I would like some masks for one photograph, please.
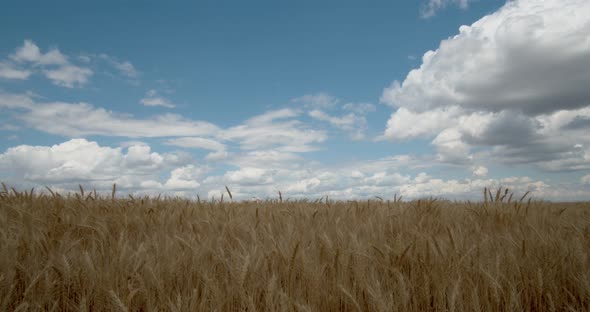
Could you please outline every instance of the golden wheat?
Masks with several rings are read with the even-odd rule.
[[[0,194],[0,310],[171,311],[511,311],[590,311],[590,203],[553,203],[514,198],[508,190],[484,190],[484,202],[455,202],[433,199],[403,201],[396,195],[394,200],[334,201],[327,198],[313,202],[281,199],[257,202],[191,201],[182,198],[116,197],[116,186],[109,195],[101,197],[95,191],[61,195],[50,190],[46,196],[33,191],[19,192],[6,188]]]

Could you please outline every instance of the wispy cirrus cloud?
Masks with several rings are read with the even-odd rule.
[[[93,75],[93,71],[87,68],[77,66],[73,65],[65,65],[59,67],[55,69],[51,69],[43,70],[43,72],[47,78],[51,80],[55,85],[71,88],[84,85],[89,81],[89,77]]]
[[[173,108],[177,105],[175,105],[168,99],[164,97],[159,95],[157,91],[152,89],[147,92],[146,93],[145,97],[140,100],[140,103],[145,106],[159,106],[169,108]]]
[[[177,114],[160,114],[150,118],[136,118],[132,115],[115,112],[87,103],[37,102],[31,95],[0,93],[0,107],[18,112],[17,117],[29,127],[48,133],[68,137],[75,137],[95,135],[116,137],[139,138],[174,137],[166,141],[165,144],[191,148],[203,148],[212,150],[211,159],[224,158],[227,154],[222,141],[234,142],[241,150],[275,150],[288,153],[302,153],[316,150],[320,148],[315,144],[323,142],[327,139],[326,132],[314,129],[297,118],[302,113],[291,109],[284,109],[269,111],[253,117],[235,126],[221,128],[211,122],[187,119]]]
[[[220,160],[224,159],[229,155],[226,149],[226,145],[214,139],[201,137],[180,137],[166,140],[163,144],[174,146],[192,149],[203,149],[211,151],[206,157],[207,160]]]
[[[37,102],[28,95],[0,93],[0,107],[21,111],[17,118],[30,127],[47,133],[69,137],[74,137],[94,135],[135,138],[213,135],[219,131],[218,127],[209,122],[188,120],[179,115],[173,114],[163,114],[150,118],[135,118],[131,115],[118,113],[86,103],[46,102]]]
[[[326,140],[327,136],[324,131],[312,129],[293,117],[300,116],[301,112],[291,109],[280,109],[266,112],[262,114],[249,119],[239,125],[228,128],[219,133],[219,137],[223,139],[237,142],[243,150],[274,149],[285,152],[306,152],[319,149],[313,143],[320,143]]]
[[[4,62],[0,62],[0,78],[6,79],[27,80],[32,73],[30,70],[28,70],[19,68],[13,64],[8,63]]]
[[[333,96],[323,92],[319,92],[321,93],[309,94],[303,95],[303,96],[291,99],[291,103],[295,104],[301,107],[309,109],[330,109],[335,107],[340,101],[340,100]]]
[[[428,0],[422,4],[420,10],[420,16],[425,19],[430,18],[436,15],[438,11],[439,11],[451,5],[455,5],[463,9],[468,9],[469,3],[475,0]]]
[[[96,57],[105,61],[116,69],[119,73],[128,78],[134,79],[139,77],[139,72],[133,64],[129,61],[121,60],[119,58],[102,53]],[[89,58],[90,61],[90,56],[82,56]]]
[[[332,126],[336,128],[344,131],[348,133],[353,140],[362,140],[365,136],[365,132],[367,128],[367,122],[365,117],[357,115],[353,113],[349,113],[345,115],[341,116],[333,116],[327,113],[320,110],[311,110],[308,114],[311,118],[329,123]]]
[[[324,92],[309,94],[291,100],[291,103],[297,105],[298,108],[303,108],[307,110],[307,115],[315,120],[327,123],[331,127],[347,133],[350,138],[354,140],[361,140],[365,138],[365,133],[368,128],[366,115],[376,110],[375,105],[368,103],[344,103],[336,97]]]

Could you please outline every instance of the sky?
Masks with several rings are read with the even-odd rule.
[[[590,200],[590,40],[590,2],[586,0],[505,0],[243,1],[6,1],[0,13],[0,180],[19,189],[47,186],[65,192],[78,189],[78,185],[106,192],[115,182],[122,193],[210,198],[219,198],[227,185],[236,199],[275,198],[280,190],[285,198],[315,198],[326,196],[337,199],[393,198],[394,194],[410,198],[482,199],[483,187],[508,187],[520,195],[529,190],[537,199]]]

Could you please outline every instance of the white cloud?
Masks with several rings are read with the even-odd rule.
[[[440,10],[450,5],[456,5],[465,10],[473,0],[428,0],[423,3],[420,12],[421,18],[429,18],[433,16]]]
[[[15,54],[11,55],[12,59],[18,62],[29,62],[34,63],[38,65],[64,65],[68,64],[67,57],[61,53],[58,49],[54,48],[46,53],[42,53],[37,45],[33,41],[29,40],[25,40],[22,46],[16,49]]]
[[[144,105],[145,106],[160,106],[169,108],[173,108],[176,106],[173,104],[168,100],[162,97],[152,97],[150,98],[144,98],[140,100],[140,103]]]
[[[377,110],[376,109],[375,105],[368,103],[348,103],[342,106],[344,110],[353,112],[361,115],[365,115],[371,112],[375,112]]]
[[[397,140],[420,137],[433,138],[432,144],[436,147],[441,161],[470,162],[475,157],[489,157],[484,160],[502,163],[536,163],[541,169],[554,171],[577,170],[590,167],[587,132],[590,125],[590,90],[584,82],[590,81],[590,44],[587,39],[590,34],[590,25],[586,17],[590,12],[590,2],[574,0],[549,0],[540,2],[532,0],[517,0],[509,2],[495,13],[485,16],[470,26],[462,26],[458,35],[442,41],[438,49],[425,53],[420,67],[410,72],[403,82],[394,81],[383,93],[381,102],[397,108],[389,120],[383,138]],[[578,144],[583,148],[574,148]]]
[[[470,146],[462,141],[462,133],[454,128],[451,128],[441,131],[431,143],[436,146],[438,153],[439,160],[442,162],[457,163],[464,163],[470,161],[473,157],[470,153]]]
[[[409,178],[398,173],[394,172],[383,171],[379,171],[367,177],[362,180],[363,185],[379,186],[398,185],[410,182]]]
[[[157,169],[163,162],[164,158],[157,153],[151,153],[151,148],[147,145],[135,145],[127,148],[127,154],[123,158],[126,166],[130,168],[144,168],[147,170],[153,170]]]
[[[356,116],[354,114],[350,114],[345,116],[339,117],[334,117],[320,110],[313,110],[308,113],[310,117],[322,121],[326,121],[336,127],[341,128],[349,128],[354,126],[357,122],[355,119]]]
[[[244,167],[234,171],[229,171],[224,174],[224,178],[228,181],[232,183],[239,183],[240,185],[257,184],[268,184],[273,182],[273,174],[272,170],[260,168],[250,167]]]
[[[29,70],[25,70],[15,69],[12,65],[0,64],[0,77],[15,79],[26,79],[35,71],[40,71],[45,77],[49,79],[56,85],[70,88],[82,86],[88,82],[90,77],[95,73],[91,69],[74,65],[69,61],[67,56],[63,54],[56,48],[52,48],[47,53],[42,53],[39,47],[31,40],[25,40],[22,46],[17,48],[14,54],[10,55],[11,60],[18,63],[31,64],[33,67]]]
[[[587,175],[583,176],[580,180],[581,183],[587,185],[589,185],[590,183],[590,175]]]
[[[182,138],[177,138],[166,140],[164,144],[170,145],[188,148],[197,148],[215,151],[225,150],[225,145],[217,141],[210,139],[198,137],[180,137]]]
[[[169,190],[185,190],[190,189],[194,190],[198,188],[200,184],[197,180],[201,178],[205,172],[202,168],[197,167],[194,165],[188,165],[172,170],[170,177],[163,186]]]
[[[310,178],[298,181],[294,181],[286,186],[283,190],[288,193],[286,194],[292,193],[296,194],[295,195],[304,193],[303,194],[311,192],[321,184],[321,180],[317,178],[311,177],[313,178]]]
[[[382,101],[393,106],[403,107],[419,112],[437,108],[458,105],[464,108],[480,110],[497,111],[504,109],[519,109],[530,115],[587,106],[590,92],[585,83],[590,77],[590,64],[586,61],[590,56],[590,45],[587,38],[590,31],[586,17],[590,12],[590,2],[575,0],[548,0],[540,2],[535,0],[518,0],[509,2],[497,12],[484,17],[470,26],[461,26],[459,34],[442,42],[437,50],[425,53],[420,68],[410,71],[403,83],[395,82],[383,92]]]
[[[170,139],[165,141],[165,144],[175,146],[187,148],[193,148],[204,149],[213,151],[206,156],[206,160],[216,161],[224,159],[228,157],[228,153],[224,144],[212,139],[205,138],[199,137],[181,137],[179,138]]]
[[[339,129],[349,132],[351,138],[355,140],[359,140],[365,138],[365,132],[367,128],[367,122],[365,116],[358,116],[353,113],[351,113],[338,117],[332,116],[320,110],[313,110],[308,113],[310,117],[311,117],[317,120],[328,122],[332,126]]]
[[[425,136],[431,136],[435,135],[446,128],[456,124],[456,118],[460,112],[455,106],[448,109],[440,109],[423,112],[414,112],[403,107],[396,111],[388,121],[386,129],[383,138],[398,140],[402,140]]]
[[[135,140],[130,140],[128,141],[123,141],[119,143],[119,146],[124,148],[136,145],[140,146],[144,145],[148,145],[149,144],[143,141]]]
[[[122,148],[114,148],[101,146],[94,142],[83,139],[73,139],[60,144],[51,146],[38,146],[22,145],[10,148],[4,153],[0,155],[0,167],[13,180],[10,182],[29,182],[41,184],[49,183],[61,186],[79,183],[89,183],[100,186],[104,186],[121,181],[124,186],[131,187],[136,186],[147,177],[156,177],[160,170],[183,163],[176,154],[162,154],[151,152],[150,146],[130,146],[125,153]]]
[[[208,122],[188,120],[179,115],[171,114],[165,114],[147,119],[138,119],[131,116],[113,112],[85,103],[36,103],[30,96],[0,93],[0,107],[4,107],[24,111],[19,114],[18,118],[24,121],[28,126],[44,132],[69,137],[74,137],[90,135],[116,136],[136,138],[145,137],[159,137],[192,136],[213,135],[219,131],[218,127]]]
[[[367,128],[366,114],[373,112],[377,109],[373,104],[367,103],[347,103],[340,106],[341,100],[326,93],[317,93],[302,96],[291,100],[291,102],[306,109],[308,116],[316,120],[326,122],[334,128],[347,132],[350,137],[354,140],[359,140],[364,139]],[[335,110],[341,110],[349,112],[339,116],[333,115]]]
[[[145,106],[160,106],[169,108],[173,108],[176,106],[167,99],[161,96],[159,96],[156,90],[149,90],[144,98],[140,100],[140,103],[144,105]]]
[[[314,109],[329,109],[335,107],[339,103],[338,99],[326,93],[318,93],[314,94],[310,94],[306,95],[296,98],[292,99],[291,102],[302,106],[305,108]]]
[[[298,108],[303,108],[307,111],[307,115],[313,119],[325,122],[331,126],[347,133],[352,140],[361,140],[365,138],[365,133],[368,128],[367,124],[366,115],[377,110],[374,104],[366,103],[344,103],[343,105],[341,100],[327,93],[319,92],[321,93],[309,94],[291,100],[291,103],[296,104]],[[336,111],[342,111],[337,114]]]
[[[326,138],[326,134],[322,131],[311,129],[300,121],[292,118],[301,114],[291,109],[282,109],[280,110],[270,111],[246,120],[243,124],[226,129],[220,132],[219,138],[232,141],[237,141],[242,149],[247,150],[256,150],[275,149],[282,152],[305,152],[312,151],[318,148],[312,144],[323,142]]]
[[[90,77],[94,75],[94,71],[87,67],[76,65],[64,54],[58,48],[52,48],[44,54],[41,50],[32,40],[25,40],[22,46],[16,48],[14,53],[10,55],[8,60],[4,61],[0,61],[0,78],[25,80],[34,73],[42,74],[56,85],[70,88],[82,86],[89,82]],[[139,73],[132,63],[128,61],[122,61],[117,58],[104,54],[97,55],[90,54],[75,56],[74,60],[84,63],[88,65],[95,59],[101,59],[105,61],[125,77],[134,79],[138,77]],[[147,99],[148,106],[151,103],[157,103],[156,99]]]
[[[129,61],[123,61],[116,57],[102,53],[98,55],[92,55],[94,54],[79,56],[86,62],[90,62],[93,58],[97,59],[101,59],[116,69],[119,73],[128,78],[136,78],[140,75],[138,71],[133,64]]]
[[[444,196],[451,199],[480,198],[483,187],[496,187],[501,185],[521,194],[529,190],[538,198],[568,199],[587,198],[590,192],[581,186],[566,186],[554,185],[527,177],[510,177],[503,179],[441,179],[421,171],[416,174],[399,172],[410,168],[421,161],[404,156],[352,163],[342,166],[328,167],[299,160],[291,160],[286,162],[299,162],[299,166],[273,166],[263,160],[256,165],[244,163],[234,170],[224,169],[220,174],[207,176],[211,172],[209,168],[197,165],[177,154],[164,154],[155,152],[146,144],[132,145],[127,148],[102,146],[94,142],[81,139],[75,139],[51,146],[36,146],[22,145],[10,148],[0,155],[0,170],[5,173],[4,178],[17,186],[27,187],[44,185],[63,190],[76,190],[79,183],[87,188],[108,191],[114,182],[124,193],[128,192],[155,195],[162,192],[166,194],[193,197],[197,194],[220,195],[225,184],[231,188],[235,199],[276,197],[279,189],[285,198],[317,198],[328,195],[333,199],[370,198],[377,196],[392,198],[394,194],[403,195],[405,199],[432,196]],[[585,184],[589,178],[585,177],[580,181]]]
[[[207,156],[207,160],[221,160],[231,156],[222,142],[228,141],[237,143],[240,149],[246,151],[269,152],[284,156],[289,159],[293,157],[292,153],[302,153],[317,150],[317,144],[326,140],[326,135],[324,131],[313,129],[301,121],[296,119],[302,113],[287,109],[269,111],[249,119],[237,126],[222,129],[211,123],[186,119],[176,114],[165,114],[143,119],[136,118],[131,115],[114,112],[87,103],[35,102],[30,95],[0,93],[0,106],[15,111],[15,115],[29,127],[48,133],[70,137],[76,137],[92,135],[113,136],[133,138],[162,137],[176,137],[165,141],[165,144],[188,148],[203,148],[214,151]],[[238,156],[254,157],[254,154],[239,153]]]
[[[478,177],[482,177],[487,176],[488,172],[488,170],[486,167],[482,166],[476,166],[472,168],[473,172],[473,175]]]
[[[20,129],[19,127],[9,123],[5,123],[1,125],[0,126],[0,130],[3,131],[16,131]]]
[[[134,66],[133,65],[133,64],[128,61],[124,61],[122,62],[114,62],[113,66],[120,71],[120,73],[130,78],[135,78],[138,76],[138,72]]]
[[[19,69],[12,65],[7,63],[1,62],[0,63],[0,78],[9,79],[26,80],[31,75],[31,71]]]
[[[274,122],[272,121],[287,119],[291,118],[296,117],[301,114],[299,112],[291,109],[281,109],[269,111],[246,120],[246,124],[254,125],[259,124],[266,124]]]
[[[205,159],[209,161],[220,161],[225,159],[229,157],[230,154],[225,150],[217,150],[219,151],[210,152],[210,153],[206,155]]]
[[[207,122],[186,120],[181,115],[167,114],[148,119],[136,119],[129,116],[115,114],[102,108],[98,108],[86,103],[73,104],[65,103],[50,103],[35,106],[35,110],[29,112],[21,117],[28,124],[35,128],[49,133],[67,136],[98,135],[113,136],[136,137],[194,136],[211,134],[217,131],[217,127]]]
[[[30,95],[26,94],[16,94],[4,93],[0,90],[0,108],[17,109],[32,109],[35,104]]]
[[[55,85],[71,88],[78,86],[81,86],[87,83],[89,79],[93,74],[93,71],[87,68],[80,67],[73,65],[65,65],[56,69],[42,70],[46,77],[52,81]]]
[[[302,157],[295,153],[276,150],[253,150],[234,154],[230,154],[226,161],[228,164],[240,167],[259,167],[280,168],[287,169],[300,168],[301,164],[304,160]]]
[[[78,54],[77,59],[85,63],[87,63],[91,62],[92,58],[88,55],[84,54],[83,55],[79,55]]]

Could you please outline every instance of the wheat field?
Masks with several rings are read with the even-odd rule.
[[[259,202],[195,201],[178,198],[116,197],[81,191],[67,195],[50,192],[20,192],[4,188],[0,195],[0,311],[586,311],[590,310],[590,203],[552,203],[518,197],[507,190],[487,191],[479,203],[445,201],[440,199],[405,200],[334,201],[326,199],[311,201],[268,200]]]

